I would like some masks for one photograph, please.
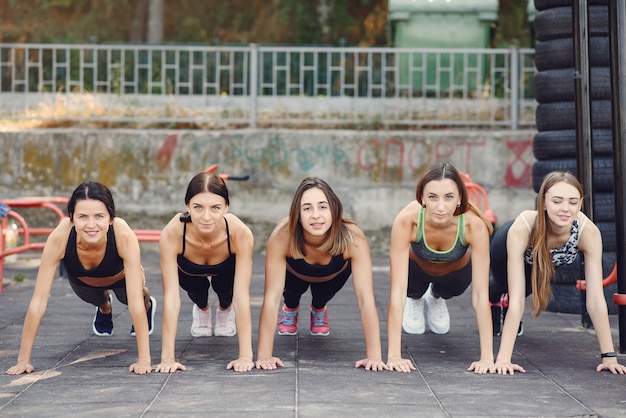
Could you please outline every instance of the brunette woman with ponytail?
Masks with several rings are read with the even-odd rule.
[[[602,285],[602,237],[597,227],[582,211],[583,191],[580,182],[570,172],[552,172],[546,176],[538,192],[537,210],[525,210],[513,220],[506,223],[495,232],[491,245],[491,260],[490,299],[494,324],[494,335],[501,335],[501,343],[492,372],[502,374],[525,372],[524,367],[511,362],[516,336],[523,334],[521,320],[524,312],[526,296],[532,294],[532,313],[535,318],[546,308],[551,297],[551,281],[559,267],[574,262],[580,252],[584,255],[584,269],[587,291],[587,308],[595,329],[600,347],[601,363],[596,367],[597,371],[607,370],[615,374],[626,374],[626,368],[618,363],[614,349],[608,316],[608,311]]]
[[[424,334],[427,324],[431,332],[437,334],[447,334],[450,328],[450,318],[445,301],[461,294],[472,284],[472,304],[476,314],[480,348],[480,358],[470,364],[468,370],[481,374],[489,373],[493,366],[493,336],[488,294],[489,290],[489,240],[493,227],[483,213],[469,201],[467,189],[459,171],[451,163],[439,162],[430,167],[417,184],[415,197],[395,217],[391,232],[390,259],[390,295],[388,307],[388,368],[400,372],[409,372],[416,369],[411,359],[402,358],[402,331],[408,334]]]

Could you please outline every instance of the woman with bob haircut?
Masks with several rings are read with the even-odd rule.
[[[493,369],[495,373],[513,375],[515,371],[525,372],[523,367],[511,362],[516,337],[521,334],[521,321],[525,308],[526,297],[532,293],[532,313],[535,318],[546,308],[551,296],[551,281],[559,267],[573,263],[581,252],[584,257],[584,275],[586,283],[586,307],[594,326],[600,348],[601,363],[596,366],[597,371],[607,370],[614,374],[626,374],[626,367],[618,363],[612,339],[607,306],[603,291],[602,254],[602,240],[599,228],[581,211],[584,194],[580,183],[572,173],[556,171],[546,175],[537,195],[537,210],[525,210],[513,220],[506,223],[495,232],[491,246],[491,263],[490,298],[494,312],[495,334],[501,334],[500,346]]]
[[[266,251],[265,280],[264,298],[259,323],[259,339],[256,365],[258,369],[271,370],[284,366],[281,360],[273,355],[273,346],[276,329],[276,319],[282,294],[284,300],[278,325],[278,334],[283,335],[295,335],[298,331],[298,314],[301,297],[310,286],[312,298],[310,309],[310,331],[311,335],[326,336],[330,331],[327,304],[352,276],[366,342],[366,358],[356,361],[355,367],[375,371],[388,369],[382,360],[381,352],[379,319],[375,303],[373,288],[372,266],[369,245],[364,234],[354,221],[344,216],[342,203],[332,189],[324,180],[309,176],[301,182],[294,195],[288,217],[280,221],[269,238]]]
[[[388,368],[400,372],[409,372],[416,369],[411,360],[401,358],[401,340],[402,330],[411,334],[424,334],[425,328],[424,304],[427,309],[427,323],[433,333],[444,334],[449,331],[450,319],[445,300],[462,294],[472,283],[472,303],[476,313],[480,344],[480,359],[472,363],[468,369],[479,374],[488,373],[493,365],[492,326],[488,296],[489,274],[489,241],[493,227],[482,212],[468,200],[468,193],[460,174],[454,166],[448,163],[440,162],[433,165],[420,179],[416,188],[416,199],[407,204],[397,215],[392,225],[390,253],[390,296],[388,308]]]
[[[145,279],[141,264],[139,243],[136,235],[124,220],[116,216],[113,198],[108,188],[101,183],[88,181],[76,187],[68,203],[68,218],[62,221],[49,236],[44,247],[33,293],[25,319],[17,364],[7,370],[6,374],[15,375],[35,371],[30,361],[36,335],[46,310],[50,292],[57,268],[62,263],[68,276],[68,281],[77,296],[96,307],[96,311],[92,325],[94,333],[99,336],[110,336],[113,331],[111,290],[120,302],[127,305],[132,321],[131,335],[136,337],[138,352],[138,361],[130,365],[129,372],[144,374],[151,372],[151,360],[148,336],[153,332],[156,302],[145,285]]]
[[[224,337],[238,335],[239,351],[238,358],[228,363],[226,368],[239,372],[247,372],[253,368],[252,335],[250,303],[250,289],[254,241],[252,232],[238,217],[228,212],[229,206],[229,193],[223,178],[219,174],[202,172],[194,176],[188,185],[185,197],[186,212],[176,214],[163,229],[159,244],[164,297],[161,362],[156,367],[157,372],[170,373],[187,368],[175,359],[175,342],[181,302],[180,297],[180,288],[184,289],[193,303],[191,336],[198,337],[220,336]],[[210,285],[217,295],[220,304],[215,310],[215,327],[212,321],[212,312],[208,301]]]

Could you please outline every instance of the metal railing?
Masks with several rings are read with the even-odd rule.
[[[535,101],[533,97],[534,49],[462,49],[309,47],[149,45],[120,45],[0,44],[0,119],[24,119],[46,121],[190,123],[200,126],[278,126],[287,127],[310,126],[327,127],[460,126],[517,127],[534,125]]]

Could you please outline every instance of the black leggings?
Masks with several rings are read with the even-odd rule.
[[[285,288],[283,293],[286,307],[293,310],[299,306],[301,297],[310,286],[312,297],[312,306],[316,309],[322,309],[346,283],[351,274],[351,268],[346,268],[331,280],[323,282],[309,282],[298,278],[288,271],[286,273]]]
[[[471,259],[465,266],[458,270],[441,276],[434,276],[427,274],[415,261],[409,260],[409,271],[407,296],[413,299],[421,298],[425,293],[432,282],[433,287],[433,291],[438,296],[447,299],[460,295],[468,288],[471,283]]]
[[[179,284],[187,293],[189,297],[200,309],[204,309],[208,303],[208,296],[211,283],[218,297],[220,306],[223,310],[232,305],[234,281],[234,276],[229,276],[223,275],[218,278],[201,277],[179,276]]]
[[[508,293],[507,249],[506,245],[508,233],[513,222],[512,219],[501,226],[494,234],[490,246],[490,255],[491,271],[489,287],[489,296],[490,302],[495,303],[499,302],[502,294]],[[531,274],[531,266],[524,261],[526,284],[526,297],[532,293]]]
[[[77,296],[84,301],[95,306],[101,306],[108,301],[109,301],[108,290],[112,290],[115,294],[117,299],[124,305],[128,305],[125,278],[105,287],[93,286],[88,285],[76,278],[70,276],[68,279],[70,285]]]

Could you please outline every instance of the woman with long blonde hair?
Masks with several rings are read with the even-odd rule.
[[[536,317],[546,308],[552,295],[551,282],[559,266],[573,263],[581,252],[584,256],[584,272],[587,290],[587,308],[595,329],[601,351],[601,363],[596,367],[597,371],[607,370],[615,374],[626,374],[626,368],[618,363],[614,349],[608,317],[608,311],[602,284],[602,238],[597,226],[582,212],[583,190],[580,183],[572,173],[555,171],[546,176],[538,192],[537,210],[525,210],[513,220],[506,223],[495,233],[491,245],[491,261],[490,300],[493,306],[494,334],[501,334],[500,348],[492,371],[501,374],[525,372],[523,367],[511,361],[516,337],[522,333],[521,320],[524,312],[526,296],[532,294],[532,314]]]

